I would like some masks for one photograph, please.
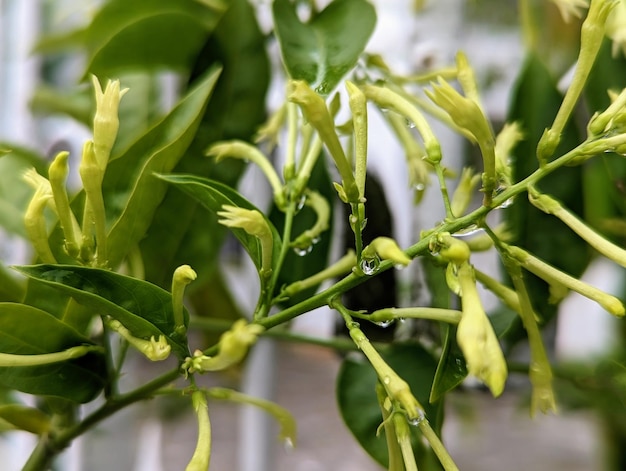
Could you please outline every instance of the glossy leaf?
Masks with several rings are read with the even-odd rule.
[[[381,412],[376,398],[375,387],[378,380],[375,372],[367,360],[348,356],[343,362],[337,378],[337,398],[340,412],[345,423],[363,448],[382,466],[386,466],[388,461],[387,450],[384,434],[376,436],[376,432],[382,421]],[[381,353],[384,359],[410,386],[413,393],[424,407],[428,420],[435,431],[440,434],[443,418],[443,402],[429,404],[430,387],[434,379],[437,362],[424,348],[416,345],[395,345]],[[418,455],[418,469],[427,469],[420,465],[420,460],[427,460],[430,464],[433,458],[430,453],[425,454],[421,449]],[[420,435],[419,429],[414,428],[414,437]],[[420,446],[419,440],[414,440],[414,447]]]
[[[223,11],[210,9],[193,0],[180,0],[173,2],[166,0],[152,0],[148,2],[137,0],[115,0],[106,2],[94,17],[90,25],[86,28],[43,39],[37,46],[38,52],[49,52],[72,47],[82,47],[88,49],[88,72],[104,76],[113,76],[120,70],[159,68],[182,70],[187,69],[204,42],[208,33],[214,28]]]
[[[374,29],[376,22],[376,14],[372,5],[364,0],[337,0],[330,3],[320,14],[315,14],[308,23],[301,23],[296,11],[296,4],[286,0],[274,0],[273,7],[275,29],[280,45],[284,64],[292,79],[305,80],[322,95],[327,95],[334,89],[344,75],[353,68],[364,49]]]
[[[120,155],[114,156],[108,166],[103,185],[108,210],[112,210],[118,216],[108,235],[108,259],[111,266],[115,267],[123,260],[129,248],[133,247],[143,238],[149,227],[155,212],[164,196],[167,188],[165,183],[154,177],[153,172],[170,172],[186,151],[195,134],[207,102],[219,74],[219,70],[212,70],[192,89],[166,117]]]
[[[174,169],[173,173],[190,174],[213,179],[234,187],[245,169],[245,163],[230,158],[216,164],[215,159],[204,158],[205,151],[213,141],[235,139],[250,140],[257,128],[265,120],[265,96],[269,80],[269,62],[265,48],[265,39],[257,24],[255,9],[247,0],[230,0],[228,8],[196,58],[189,80],[192,84],[210,68],[220,63],[223,68],[194,139],[185,155]],[[140,245],[148,280],[165,287],[168,283],[173,270],[178,266],[191,260],[202,259],[204,266],[198,270],[198,278],[189,290],[196,290],[212,276],[211,272],[217,269],[218,254],[226,233],[213,214],[208,214],[203,207],[176,188],[170,187],[156,212],[150,230]]]
[[[508,121],[519,121],[522,127],[525,139],[514,148],[514,177],[516,181],[523,179],[539,167],[535,157],[537,144],[546,127],[550,126],[561,104],[562,96],[558,91],[554,80],[542,62],[535,56],[531,54],[526,60],[516,85]],[[582,273],[589,261],[589,251],[585,243],[559,220],[553,216],[544,213],[532,206],[524,195],[519,195],[513,205],[503,211],[505,220],[514,235],[512,243],[523,247],[538,257],[576,277]],[[555,197],[576,213],[581,214],[583,204],[581,188],[582,182],[582,169],[578,167],[564,167],[542,179],[539,185],[539,189]],[[556,312],[555,306],[547,304],[549,293],[547,283],[530,274],[525,274],[525,280],[534,309],[544,321],[550,319]],[[556,157],[575,147],[581,141],[575,127],[570,124],[564,131]]]
[[[281,238],[273,224],[258,209],[235,190],[219,182],[200,177],[189,175],[162,175],[158,177],[175,186],[199,202],[206,208],[215,213],[222,210],[223,205],[229,205],[256,211],[263,215],[273,234],[274,241],[273,258],[276,263],[280,251],[281,243]],[[229,228],[241,243],[258,269],[260,269],[262,261],[261,247],[257,238],[249,234],[243,229],[234,227]]]
[[[29,432],[39,435],[47,433],[50,427],[50,418],[44,413],[38,409],[17,404],[8,404],[4,405],[0,405],[0,420],[12,428]]]
[[[17,367],[0,367],[0,384],[13,389],[32,394],[58,397],[81,403],[89,402],[99,393],[106,383],[106,373],[103,354],[92,352],[74,360],[39,366]],[[39,309],[21,304],[7,303],[0,303],[0,352],[27,355],[59,352],[72,347],[92,343],[89,339],[83,336],[51,315]]]
[[[58,291],[70,296],[80,304],[91,309],[93,315],[107,315],[117,320],[136,337],[148,339],[152,336],[166,335],[174,352],[182,359],[189,355],[186,337],[175,332],[175,328],[171,294],[164,290],[148,282],[101,269],[64,265],[35,265],[15,267],[21,273],[44,283]],[[185,309],[184,313],[185,325],[189,323],[189,314]]]

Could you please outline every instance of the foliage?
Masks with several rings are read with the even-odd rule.
[[[409,77],[398,76],[380,57],[363,52],[376,23],[376,10],[367,0],[335,0],[319,12],[313,2],[273,1],[273,23],[288,81],[283,104],[266,120],[264,103],[269,73],[266,39],[258,26],[253,5],[244,0],[108,1],[96,12],[89,27],[42,39],[37,50],[47,53],[78,49],[86,53],[85,76],[119,77],[104,86],[94,77],[96,100],[87,111],[83,93],[61,99],[47,88],[34,105],[83,119],[93,113],[93,138],[85,144],[78,168],[83,188],[68,195],[68,154],[62,151],[49,163],[36,153],[12,146],[0,160],[0,225],[33,246],[33,264],[13,267],[19,279],[0,266],[0,385],[40,397],[37,408],[12,403],[0,406],[0,426],[35,433],[41,438],[23,470],[45,470],[71,441],[121,409],[159,394],[184,395],[197,416],[200,436],[187,470],[209,468],[211,427],[206,400],[218,399],[251,404],[266,410],[281,423],[281,439],[295,445],[295,426],[289,413],[280,406],[224,388],[199,388],[196,375],[230,368],[241,362],[258,337],[278,331],[287,338],[344,348],[341,339],[308,339],[288,333],[289,321],[322,305],[336,310],[352,342],[337,379],[337,399],[345,423],[368,453],[389,470],[458,469],[440,439],[445,399],[470,374],[499,396],[511,371],[508,349],[527,336],[530,360],[522,369],[532,385],[530,413],[556,411],[553,375],[585,391],[576,400],[597,406],[596,392],[609,383],[613,404],[626,394],[622,363],[587,374],[588,383],[549,363],[540,329],[556,316],[558,303],[570,289],[590,298],[615,317],[624,317],[623,301],[578,279],[597,253],[626,267],[626,252],[616,242],[623,239],[626,90],[623,59],[611,57],[605,31],[616,39],[618,7],[604,0],[593,0],[582,29],[579,59],[570,88],[562,96],[546,60],[533,41],[537,17],[527,2],[521,2],[529,49],[515,88],[506,126],[497,133],[481,104],[478,83],[464,53],[459,52],[453,67]],[[437,225],[424,231],[405,249],[389,236],[363,236],[373,202],[367,201],[368,113],[377,107],[406,153],[407,175],[418,205],[425,191],[439,191],[446,211]],[[383,273],[419,263],[432,297],[430,304],[349,309],[341,295]],[[259,276],[257,306],[242,319],[221,279],[219,256],[227,229],[238,239]],[[480,167],[451,172],[429,119],[439,119],[477,147],[482,159]],[[112,347],[114,338],[153,361],[175,357],[162,373],[134,390],[119,391],[119,377],[126,372],[125,356]],[[157,79],[161,70],[175,71],[182,85],[178,102],[163,114],[151,102],[131,99],[136,90],[120,88],[140,79],[158,94]],[[422,319],[436,326],[433,338],[388,339],[388,345],[373,344],[357,321],[387,326],[395,321]],[[273,195],[270,210],[246,199],[236,185],[247,164],[259,166]],[[352,247],[330,263],[333,213],[340,204],[347,208]],[[227,319],[228,330],[198,347],[190,344],[189,330],[212,323],[195,320],[201,316]],[[472,263],[475,251],[496,250],[508,279],[477,270]],[[498,313],[487,317],[477,287],[477,280],[502,301]],[[591,111],[582,127],[571,117],[579,100]],[[512,204],[504,213],[505,227],[492,227],[486,216]],[[581,16],[580,3],[557,2],[564,15]],[[279,141],[285,164],[278,171],[269,157]],[[101,396],[100,402],[84,417],[78,407]],[[347,123],[336,124],[339,111],[350,114]],[[447,190],[452,178],[458,179],[454,194]],[[483,203],[469,208],[478,194]],[[192,301],[191,317],[183,302]]]

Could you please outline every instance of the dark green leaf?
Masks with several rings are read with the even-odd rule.
[[[385,467],[388,461],[387,450],[384,433],[377,437],[376,432],[382,421],[381,413],[375,393],[375,386],[378,380],[375,371],[365,359],[348,357],[343,361],[337,380],[337,399],[342,418],[361,445],[376,461]],[[443,402],[429,404],[429,396],[437,365],[436,360],[419,345],[395,345],[381,353],[384,359],[410,386],[412,392],[425,409],[426,415],[435,431],[440,434],[443,419]],[[418,469],[428,469],[420,465],[421,459],[431,462],[432,456],[418,455]],[[415,427],[415,438],[420,432]]]
[[[228,8],[196,59],[190,78],[191,83],[216,64],[221,64],[223,68],[195,137],[184,157],[174,169],[175,173],[196,175],[217,180],[230,186],[235,186],[245,167],[243,162],[230,159],[217,163],[203,156],[208,146],[217,140],[240,139],[248,141],[265,118],[265,95],[269,79],[269,63],[265,49],[265,39],[257,24],[254,8],[247,0],[230,0]],[[173,269],[192,260],[203,260],[203,269],[198,271],[198,279],[190,288],[194,290],[217,269],[217,257],[225,232],[217,222],[215,216],[206,212],[200,205],[176,188],[169,187],[163,201],[157,210],[150,230],[140,245],[148,280],[163,286],[168,285]]]
[[[167,187],[165,183],[154,177],[153,172],[168,172],[173,169],[187,149],[195,134],[207,102],[219,74],[219,70],[213,70],[204,77],[170,113],[167,117],[144,135],[120,155],[114,156],[108,166],[103,185],[103,192],[106,198],[107,210],[114,212],[118,217],[108,235],[108,259],[111,266],[115,267],[122,261],[129,249],[135,246],[144,236],[149,227],[155,212],[165,194]]]
[[[286,0],[275,0],[273,6],[273,11],[276,34],[279,40],[284,63],[292,79],[305,80],[321,94],[326,95],[334,89],[341,79],[356,63],[359,56],[363,51],[376,24],[376,14],[372,5],[364,0],[337,0],[329,4],[323,11],[316,15],[307,23],[302,23],[296,12],[296,4]]]
[[[50,418],[38,409],[16,404],[8,404],[4,405],[0,405],[0,420],[3,421],[16,429],[25,431],[40,435],[47,433],[50,427]]]
[[[17,367],[0,367],[0,383],[7,387],[31,394],[64,398],[76,402],[83,403],[92,400],[105,385],[106,375],[103,354],[92,352],[82,357],[74,360],[39,366]],[[92,343],[73,329],[46,312],[27,305],[8,303],[0,303],[0,351],[5,353],[20,354],[38,354],[59,352],[72,347]]]
[[[457,327],[446,323],[442,328],[444,331],[444,343],[429,397],[429,402],[435,402],[442,398],[445,394],[458,386],[467,377],[468,373],[465,359],[456,340],[456,335]]]
[[[97,75],[113,77],[120,69],[140,69],[164,67],[172,69],[188,69],[196,54],[204,42],[208,33],[213,29],[223,12],[210,9],[193,0],[179,0],[175,2],[168,0],[152,0],[148,2],[141,0],[113,0],[105,3],[96,14],[89,27],[52,37],[44,38],[37,46],[38,52],[49,52],[74,47],[86,48],[88,53],[88,71]]]
[[[42,282],[59,291],[74,298],[77,302],[91,309],[93,315],[108,315],[117,320],[136,337],[148,339],[152,336],[166,335],[173,350],[181,359],[189,355],[186,338],[175,331],[171,294],[153,284],[106,270],[65,265],[35,265],[15,267],[21,273]],[[185,326],[188,326],[189,316],[185,309]]]
[[[264,214],[235,190],[219,182],[200,177],[189,175],[159,175],[160,178],[175,186],[198,201],[206,208],[215,213],[222,210],[224,204],[257,211],[263,216],[272,232],[274,241],[273,259],[276,263],[281,246],[281,238],[273,224],[266,218]],[[261,247],[258,238],[249,234],[243,229],[235,227],[229,228],[238,239],[250,256],[257,269],[261,269],[262,258]]]
[[[514,148],[514,178],[518,181],[524,178],[538,168],[538,163],[535,157],[537,144],[546,127],[550,127],[562,101],[562,95],[558,92],[555,82],[542,62],[535,56],[531,54],[526,60],[516,85],[508,121],[520,121],[526,138]],[[544,213],[532,206],[523,194],[516,198],[515,203],[504,211],[504,217],[514,236],[512,243],[523,247],[543,260],[576,277],[580,275],[589,262],[589,251],[585,243],[559,220],[553,216]],[[578,167],[566,167],[546,176],[539,184],[540,190],[555,197],[576,213],[581,214],[583,204],[581,188],[582,182],[582,169]],[[525,278],[530,298],[537,313],[546,321],[556,313],[556,307],[547,303],[549,296],[547,283],[529,273]],[[568,125],[562,135],[561,144],[557,150],[556,157],[573,148],[580,142],[579,134],[573,125]]]

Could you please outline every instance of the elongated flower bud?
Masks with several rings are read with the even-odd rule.
[[[102,91],[101,85],[96,77],[92,75],[92,81],[94,86],[96,102],[96,112],[93,125],[94,143],[94,149],[99,168],[104,171],[108,162],[110,154],[117,136],[119,125],[118,110],[120,101],[122,97],[129,89],[120,90],[120,80],[108,81],[104,91]]]

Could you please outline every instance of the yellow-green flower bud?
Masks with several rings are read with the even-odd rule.
[[[217,214],[221,219],[218,220],[219,223],[228,227],[242,229],[247,233],[258,238],[261,245],[262,258],[261,265],[261,273],[263,277],[267,277],[271,275],[272,267],[273,245],[273,237],[271,229],[267,221],[259,211],[247,209],[229,205],[224,205],[222,211],[218,211]]]
[[[305,205],[311,208],[315,212],[317,217],[314,226],[300,234],[291,244],[294,248],[298,249],[305,250],[312,246],[320,237],[322,233],[328,229],[330,220],[330,206],[327,200],[322,195],[315,191],[309,190],[306,195]]]
[[[63,231],[65,239],[65,247],[68,254],[74,258],[78,257],[80,244],[82,236],[78,223],[71,209],[66,188],[66,182],[69,171],[68,160],[69,153],[64,151],[57,154],[50,166],[48,172],[49,179],[54,200],[57,210],[61,227]]]
[[[506,123],[496,138],[495,148],[496,162],[496,174],[499,185],[507,187],[511,184],[513,179],[510,158],[513,150],[519,142],[523,140],[524,135],[518,122]]]
[[[212,398],[251,405],[259,408],[273,416],[280,426],[279,439],[284,442],[287,447],[292,448],[296,446],[297,432],[296,421],[289,411],[273,402],[247,395],[228,388],[214,387],[207,391],[208,395]]]
[[[185,288],[186,286],[197,278],[196,272],[188,265],[183,265],[176,268],[173,276],[171,289],[172,299],[173,314],[176,331],[183,333],[185,329],[183,311],[183,300]]]
[[[551,128],[546,129],[539,142],[537,149],[537,156],[541,166],[545,165],[549,157],[553,155],[561,139],[561,135],[582,91],[604,38],[606,20],[612,9],[616,6],[617,2],[610,0],[592,0],[587,17],[583,23],[581,33],[581,45],[574,76]]]
[[[477,83],[473,69],[471,67],[467,58],[463,52],[459,51],[456,55],[457,79],[464,93],[465,97],[473,101],[482,109],[479,96]]]
[[[254,140],[255,143],[268,142],[269,146],[269,151],[273,150],[279,142],[279,136],[287,114],[287,107],[284,103],[279,109],[272,113],[268,120],[258,129],[255,135]]]
[[[612,54],[615,58],[621,50],[622,54],[626,55],[626,5],[622,0],[614,9],[607,19],[606,24],[606,35],[613,41],[612,48]]]
[[[411,262],[411,258],[406,255],[392,238],[386,237],[376,237],[369,245],[362,250],[362,259],[372,259],[377,256],[382,260],[390,260],[397,264],[406,266]]]
[[[206,398],[206,393],[197,389],[192,394],[192,403],[198,422],[198,435],[197,444],[191,459],[184,471],[206,471],[209,469],[211,450],[211,427],[210,420]]]
[[[94,143],[91,141],[87,141],[83,148],[82,158],[79,167],[79,171],[85,192],[86,196],[85,207],[91,218],[86,218],[83,222],[83,238],[89,237],[89,223],[93,222],[96,237],[97,247],[96,257],[98,265],[103,266],[107,265],[106,245],[107,239],[105,207],[102,192],[102,184],[105,168],[100,165],[96,156]]]
[[[363,85],[361,88],[367,99],[373,101],[379,108],[391,110],[403,116],[416,126],[415,127],[422,137],[428,158],[427,160],[432,164],[436,164],[440,162],[442,157],[440,145],[431,128],[421,112],[410,102],[402,96],[387,88],[370,85]]]
[[[519,247],[506,245],[506,249],[509,254],[520,262],[524,268],[551,284],[562,285],[598,303],[608,312],[615,316],[622,317],[626,312],[623,304],[619,299],[609,294],[571,276],[542,261]]]
[[[589,0],[551,0],[557,7],[564,22],[569,23],[572,17],[578,18],[582,18],[584,11],[588,8]]]
[[[52,253],[48,240],[48,235],[44,213],[46,206],[53,201],[52,191],[48,180],[41,176],[33,169],[27,171],[24,175],[25,180],[37,186],[35,192],[28,206],[24,215],[24,222],[27,235],[37,254],[43,263],[56,263],[56,259]]]
[[[473,197],[476,187],[480,181],[480,175],[475,173],[474,172],[473,168],[467,167],[463,169],[458,185],[453,194],[451,204],[451,209],[454,216],[459,217],[465,213]]]
[[[342,179],[342,184],[347,200],[354,203],[359,202],[359,194],[352,168],[344,152],[336,132],[332,117],[323,98],[309,87],[307,83],[303,81],[298,80],[289,82],[288,96],[288,100],[299,105],[303,114],[307,120],[317,131],[333,159]]]
[[[213,144],[208,150],[206,155],[215,157],[217,161],[221,160],[228,157],[240,159],[253,162],[262,170],[269,182],[272,188],[276,204],[281,208],[285,208],[285,200],[283,192],[283,185],[268,158],[260,151],[255,147],[243,141],[234,140],[220,142]]]
[[[96,102],[96,112],[93,125],[93,133],[94,149],[98,165],[103,173],[110,157],[110,154],[117,136],[119,125],[118,110],[120,101],[122,97],[129,89],[120,90],[120,84],[119,80],[109,80],[103,93],[100,83],[96,77],[92,75],[92,80],[94,87]]]
[[[430,99],[441,108],[446,111],[456,125],[465,130],[471,135],[473,141],[479,145],[483,159],[484,172],[483,176],[484,202],[486,206],[490,204],[496,184],[495,139],[490,125],[480,107],[475,101],[460,94],[448,83],[440,78],[437,84],[432,83],[432,91],[425,91]]]
[[[240,363],[246,355],[250,346],[256,342],[257,338],[265,329],[259,324],[248,324],[246,320],[240,319],[233,324],[230,330],[224,333],[220,338],[218,346],[219,350],[218,354],[212,357],[206,356],[199,350],[195,351],[193,357],[188,357],[182,365],[183,370],[190,373],[199,372],[201,373],[209,371],[220,371]]]
[[[457,341],[462,350],[466,360],[469,374],[481,379],[489,388],[495,397],[499,396],[503,391],[507,375],[507,366],[499,343],[492,326],[483,308],[476,286],[472,267],[467,261],[458,266],[458,277],[461,291],[462,315],[457,331]]]
[[[167,359],[171,351],[171,347],[164,335],[159,335],[158,341],[153,335],[150,339],[144,339],[133,336],[131,332],[126,328],[117,320],[109,318],[105,320],[106,325],[112,330],[117,333],[147,358],[152,361],[161,361]]]
[[[438,252],[445,259],[457,265],[459,265],[469,260],[470,256],[470,252],[468,244],[452,236],[449,233],[445,232],[437,234],[430,244],[431,251]]]
[[[359,191],[360,198],[364,198],[365,192],[365,184],[367,165],[368,125],[368,119],[366,97],[360,89],[350,81],[346,81],[346,87],[349,97],[349,104],[352,114],[352,119],[355,142],[355,178],[357,187]]]

